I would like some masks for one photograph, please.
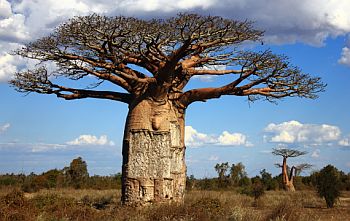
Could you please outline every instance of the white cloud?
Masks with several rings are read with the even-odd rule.
[[[0,57],[1,63],[0,70],[0,81],[7,81],[16,70],[23,69],[22,64],[15,61],[4,53],[4,45],[11,44],[22,44],[48,34],[59,24],[76,15],[85,15],[93,13],[101,13],[109,15],[125,15],[145,17],[164,17],[185,11],[196,12],[204,14],[219,15],[229,18],[242,20],[247,19],[256,21],[256,26],[266,31],[265,42],[280,43],[302,42],[313,45],[322,46],[327,38],[350,34],[350,1],[344,0],[315,0],[301,1],[279,0],[263,0],[259,1],[251,0],[194,0],[190,1],[184,0],[175,1],[161,0],[131,0],[127,1],[121,0],[59,0],[14,1],[0,0],[0,50]],[[349,65],[349,47],[344,47],[339,63]],[[212,81],[213,77],[205,77],[199,76],[198,78],[204,81]]]
[[[34,144],[29,144],[30,147],[31,145],[31,152],[35,153],[42,152],[52,151],[66,149],[67,147],[67,145],[61,144],[53,144],[41,143],[38,143]]]
[[[101,145],[101,146],[105,145],[114,146],[114,142],[113,141],[109,141],[106,135],[101,135],[99,138],[93,135],[80,135],[79,137],[71,141],[67,142],[68,145]]]
[[[149,1],[141,0],[130,0],[128,1],[122,1],[120,5],[121,7],[126,9],[127,11],[134,12],[141,11],[152,12],[157,11],[170,12],[182,10],[189,10],[197,8],[203,9],[207,9],[217,3],[216,2],[215,0],[190,0],[192,1],[184,0],[175,1],[159,0],[147,0]]]
[[[191,126],[186,126],[185,129],[185,144],[190,147],[196,147],[213,145],[218,146],[244,146],[249,147],[253,144],[249,142],[244,134],[238,133],[231,133],[227,131],[222,132],[222,134],[218,136],[205,134],[199,132]]]
[[[212,144],[216,142],[215,138],[203,133],[198,132],[198,131],[191,126],[186,126],[185,129],[185,142],[187,146],[196,147],[201,146],[205,144]]]
[[[0,133],[2,133],[8,130],[9,127],[10,129],[10,123],[7,123],[3,125],[0,125]]]
[[[341,57],[338,61],[338,63],[345,65],[350,66],[350,49],[349,47],[345,47],[343,48],[342,49]]]
[[[219,145],[233,145],[231,146],[245,145],[246,143],[246,136],[240,133],[232,133],[232,134],[226,131],[225,131],[218,137]]]
[[[342,139],[337,143],[341,146],[348,147],[350,147],[350,138],[344,138]]]
[[[270,142],[283,143],[296,143],[319,144],[323,144],[336,141],[340,138],[341,133],[340,129],[336,126],[329,125],[325,124],[320,125],[314,124],[303,124],[297,121],[290,121],[288,122],[284,122],[280,124],[276,124],[272,123],[267,126],[264,130],[267,134],[265,139]]]
[[[198,70],[226,70],[226,65],[205,65],[202,67],[195,68]],[[218,76],[214,75],[196,75],[192,78],[197,79],[201,80],[199,81],[207,82],[211,82]]]
[[[24,23],[25,19],[25,16],[20,14],[14,14],[7,18],[3,19],[0,20],[0,39],[10,41],[21,41],[25,40],[29,38],[29,33],[27,32],[27,28]]]
[[[22,46],[18,44],[13,43],[15,44],[10,44],[3,48],[1,44],[0,45],[0,50],[4,49],[5,50],[0,52],[0,83],[3,82],[7,82],[12,78],[14,73],[18,72],[23,71],[29,68],[30,69],[36,67],[34,66],[38,63],[37,61],[25,59],[18,56],[7,53],[17,47],[18,47]],[[55,67],[51,63],[47,63],[47,67],[49,68],[53,68]]]
[[[319,158],[320,154],[320,150],[319,149],[315,149],[317,150],[314,150],[311,156],[313,158]]]
[[[8,17],[12,14],[11,7],[10,3],[8,1],[4,0],[0,0],[0,18],[4,18]]]
[[[0,82],[7,82],[17,70],[18,60],[15,59],[15,58],[16,57],[9,54],[0,55]]]
[[[288,42],[301,41],[312,44],[321,45],[328,36],[337,36],[347,34],[350,30],[350,22],[348,10],[350,12],[350,2],[346,0],[316,0],[300,1],[278,0],[263,0],[259,1],[251,0],[194,0],[190,1],[184,0],[175,1],[159,0],[131,0],[127,1],[121,0],[108,0],[104,1],[98,0],[63,0],[59,1],[51,0],[23,1],[14,1],[10,3],[5,0],[0,0],[3,8],[0,12],[2,16],[8,18],[15,15],[21,15],[26,17],[25,21],[26,29],[32,33],[46,32],[58,23],[75,15],[82,15],[94,12],[99,13],[137,15],[142,16],[173,15],[178,12],[185,11],[189,11],[222,16],[237,19],[249,19],[257,22],[257,25],[266,30],[267,39],[276,42]],[[12,11],[9,5],[12,4]]]

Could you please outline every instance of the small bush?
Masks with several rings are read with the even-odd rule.
[[[265,193],[265,188],[263,184],[260,180],[256,180],[253,184],[249,186],[242,189],[241,192],[242,194],[246,194],[246,195],[254,197],[254,206],[257,206],[258,202],[258,201]]]
[[[25,198],[23,192],[18,189],[15,189],[0,198],[0,220],[3,221],[29,221],[34,220],[35,215],[36,211],[28,202]]]
[[[3,198],[5,204],[9,207],[13,207],[17,208],[22,207],[26,204],[23,191],[17,190],[19,189],[15,189],[9,193],[6,196],[5,194],[4,200]]]

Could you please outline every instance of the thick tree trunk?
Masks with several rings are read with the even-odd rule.
[[[293,181],[289,181],[285,184],[284,188],[287,192],[288,191],[294,192],[295,191],[295,187],[294,186]]]
[[[288,177],[287,168],[287,162],[286,164],[287,159],[285,156],[283,159],[282,170],[282,174],[283,188],[287,191],[295,191],[294,185],[293,182],[293,166],[291,169],[290,177]]]
[[[186,182],[186,169],[184,157],[185,153],[184,136],[184,112],[175,107],[171,101],[158,102],[151,99],[144,99],[130,105],[124,133],[123,149],[122,192],[122,202],[126,205],[142,205],[154,202],[164,202],[169,201],[182,202],[183,200]]]

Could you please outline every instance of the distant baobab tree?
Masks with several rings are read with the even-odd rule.
[[[282,55],[273,54],[270,50],[259,52],[242,50],[242,44],[247,43],[262,42],[263,32],[252,27],[252,23],[248,21],[237,21],[215,16],[204,16],[196,14],[182,14],[166,19],[153,19],[147,20],[131,17],[109,17],[93,14],[94,15],[74,17],[56,28],[52,34],[27,44],[24,48],[17,50],[16,54],[23,57],[40,61],[37,68],[17,73],[10,83],[20,92],[26,93],[33,92],[52,95],[68,100],[88,98],[106,99],[125,103],[129,107],[123,139],[122,200],[123,204],[143,204],[168,201],[183,202],[186,178],[184,131],[185,125],[185,111],[192,103],[217,98],[226,95],[248,97],[249,102],[259,99],[275,101],[285,97],[317,98],[317,93],[324,90],[325,86],[318,77],[312,77],[289,63],[288,58]],[[195,88],[185,88],[189,81],[197,76],[229,76],[227,82],[219,87]],[[53,63],[56,69],[46,68]],[[75,86],[73,82],[79,80],[80,84]],[[108,87],[102,87],[107,82]]]
[[[297,165],[290,167],[287,164],[287,158],[292,157],[296,157],[307,154],[307,152],[303,151],[296,150],[292,149],[282,148],[280,149],[273,149],[272,153],[275,155],[284,157],[283,158],[283,163],[281,164],[274,164],[278,167],[282,168],[282,180],[283,188],[288,191],[295,191],[294,182],[294,177],[300,173],[303,170],[310,168],[312,165],[306,163]],[[289,171],[289,176],[288,174]]]

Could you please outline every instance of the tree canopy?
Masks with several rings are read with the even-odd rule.
[[[307,154],[307,152],[306,151],[302,151],[293,149],[283,148],[273,148],[272,154],[284,157],[285,158],[292,157],[296,157]]]
[[[316,98],[318,92],[323,91],[325,86],[318,77],[312,77],[289,63],[288,58],[283,55],[275,55],[269,50],[259,52],[242,50],[242,44],[249,42],[262,42],[263,31],[254,29],[250,21],[237,21],[215,16],[204,16],[196,14],[179,14],[175,17],[167,19],[156,19],[146,20],[125,16],[109,17],[93,14],[92,15],[75,17],[57,27],[52,34],[27,44],[24,48],[17,50],[15,54],[40,61],[37,68],[17,73],[11,83],[18,91],[26,93],[31,92],[46,94],[52,94],[67,100],[86,98],[98,98],[115,100],[127,103],[145,97],[150,97],[156,100],[162,100],[166,98],[174,101],[180,107],[185,108],[193,102],[216,98],[225,95],[248,96],[251,101],[262,98],[271,101],[289,96]],[[197,88],[184,91],[185,87],[192,77],[203,75],[232,75],[231,81],[221,87],[211,88]],[[93,83],[80,88],[59,84],[63,82],[56,79],[62,77],[75,80],[86,78],[97,80]],[[99,90],[98,86],[104,82],[109,82],[123,89],[113,91]],[[53,63],[56,68],[46,68]]]

